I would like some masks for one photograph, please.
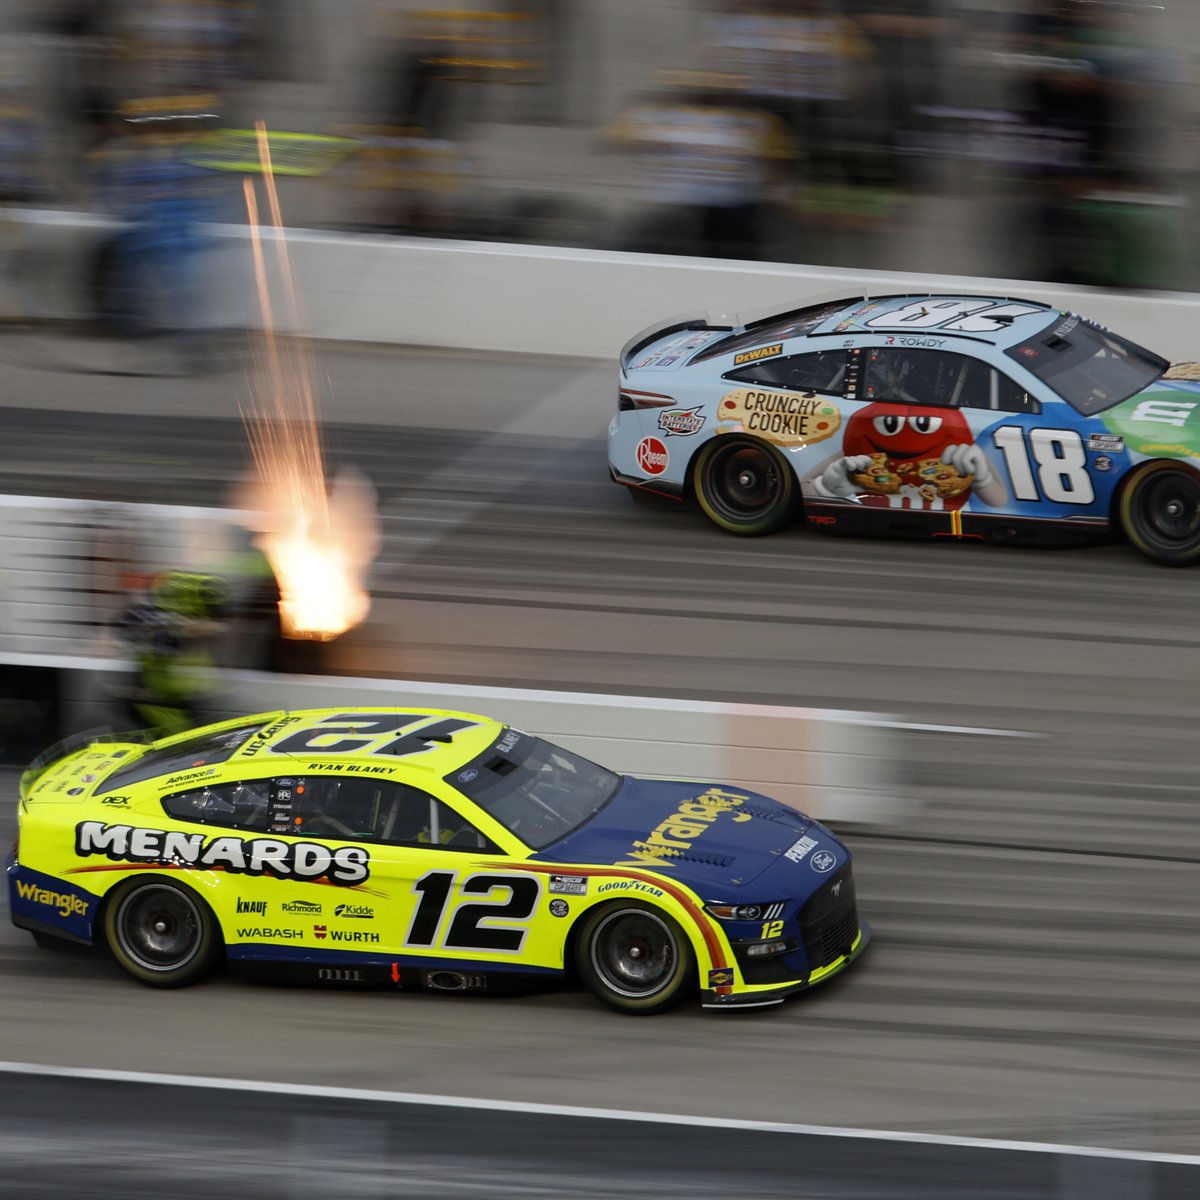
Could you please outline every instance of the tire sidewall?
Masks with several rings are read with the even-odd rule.
[[[1138,551],[1155,561],[1168,566],[1187,566],[1200,562],[1200,532],[1190,545],[1176,548],[1164,545],[1141,529],[1140,498],[1146,486],[1159,477],[1168,473],[1184,475],[1190,478],[1196,487],[1200,489],[1200,476],[1185,464],[1171,460],[1157,460],[1140,467],[1131,475],[1122,490],[1119,505],[1120,522],[1127,538]]]
[[[584,917],[574,941],[574,954],[577,973],[589,991],[601,1002],[618,1011],[632,1014],[647,1015],[664,1011],[677,1005],[695,990],[697,969],[694,949],[685,931],[673,917],[655,905],[642,901],[630,899],[603,904],[591,909]],[[667,982],[649,997],[631,997],[614,990],[593,964],[592,957],[595,939],[609,919],[627,912],[648,913],[661,922],[673,940],[675,951],[675,966]]]
[[[118,886],[106,900],[102,921],[104,937],[109,951],[119,966],[135,979],[150,986],[161,988],[183,987],[198,981],[211,971],[222,951],[223,945],[216,919],[206,902],[193,889],[174,881],[156,880],[130,880]],[[119,925],[129,904],[139,893],[150,888],[166,888],[178,893],[193,907],[196,914],[199,934],[198,950],[181,966],[164,970],[154,970],[143,965],[125,949],[120,934]]]
[[[722,529],[743,536],[761,536],[774,532],[788,524],[795,518],[799,499],[799,482],[792,467],[774,446],[749,436],[738,434],[719,434],[712,437],[697,453],[692,478],[692,489],[698,504],[707,517]],[[739,521],[732,519],[715,506],[706,494],[705,475],[711,460],[720,453],[733,453],[739,447],[752,447],[773,463],[780,480],[779,494],[769,509],[755,520]]]

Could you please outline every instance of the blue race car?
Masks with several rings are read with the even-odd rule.
[[[1200,561],[1200,364],[1177,365],[1080,316],[1031,301],[968,295],[896,295],[819,304],[734,326],[686,317],[644,330],[623,347],[620,360],[619,407],[609,426],[609,464],[613,479],[635,491],[694,500],[719,527],[744,536],[770,533],[802,514],[806,523],[832,532],[1062,544],[1101,540],[1117,527],[1148,557],[1171,566]]]

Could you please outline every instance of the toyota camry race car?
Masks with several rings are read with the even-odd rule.
[[[45,945],[105,945],[130,976],[156,987],[178,987],[198,980],[222,961],[303,982],[459,991],[497,991],[574,974],[603,1002],[629,1013],[655,1013],[697,992],[708,1007],[772,1004],[837,974],[862,952],[870,933],[858,918],[850,852],[814,819],[758,794],[708,783],[654,781],[619,775],[553,744],[481,716],[440,711],[374,708],[277,712],[243,717],[147,744],[129,739],[59,746],[36,761],[20,780],[19,839],[7,866],[12,920]]]
[[[612,478],[634,490],[696,500],[713,522],[730,532],[753,535],[773,532],[802,511],[807,524],[834,532],[975,539],[1023,544],[1099,540],[1118,527],[1148,557],[1173,566],[1200,561],[1200,363],[1177,365],[1081,317],[1030,301],[966,295],[900,295],[837,301],[781,313],[736,326],[687,317],[644,331],[625,345],[620,358],[619,405],[608,431]]]

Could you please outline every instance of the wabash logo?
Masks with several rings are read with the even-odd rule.
[[[639,467],[648,475],[658,475],[666,470],[669,462],[669,455],[665,444],[659,439],[655,437],[646,437],[641,440],[636,449],[636,460]]]

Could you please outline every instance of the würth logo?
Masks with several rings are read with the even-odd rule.
[[[327,936],[327,927],[324,925],[315,925],[313,928],[315,936],[318,940],[324,940]]]

